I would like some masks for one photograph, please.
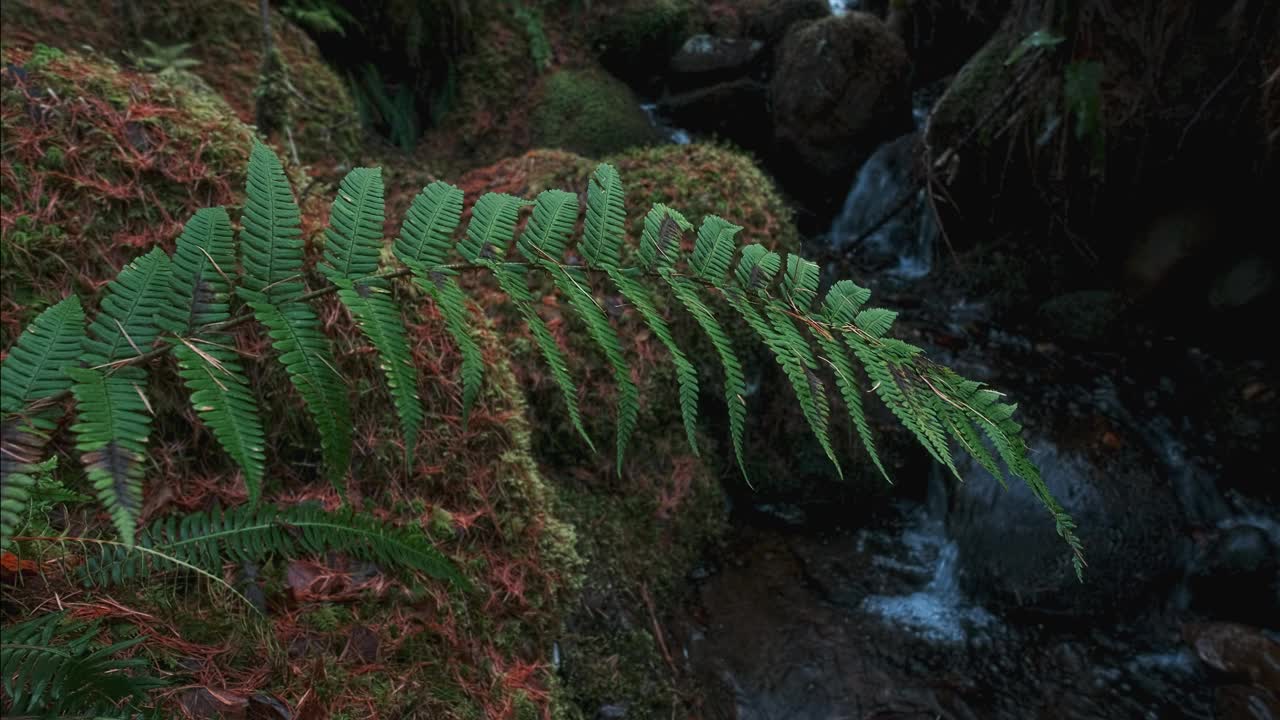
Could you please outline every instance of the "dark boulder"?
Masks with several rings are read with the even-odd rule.
[[[879,144],[910,130],[909,59],[901,41],[879,19],[867,14],[855,12],[794,26],[778,49],[771,89],[775,132],[774,167],[784,184],[807,207],[821,217],[831,217],[844,198],[859,166]]]
[[[772,128],[768,111],[768,87],[762,83],[746,77],[666,96],[658,104],[661,114],[679,127],[702,134],[715,135],[747,148],[757,148],[767,144],[771,138]]]
[[[670,69],[673,74],[679,76],[690,76],[692,80],[725,75],[740,75],[745,73],[760,54],[764,44],[757,40],[698,34],[689,38],[671,59]]]
[[[1077,581],[1066,545],[1058,536],[1050,514],[1022,482],[1011,479],[1007,491],[966,458],[963,483],[958,484],[951,499],[947,525],[960,550],[962,584],[967,592],[990,607],[1040,616],[1114,616],[1150,600],[1152,591],[1162,586],[1171,587],[1179,571],[1178,531],[1182,513],[1160,463],[1134,434],[1099,417],[1072,418],[1062,412],[1054,431],[1029,444],[1046,486],[1077,523],[1088,563],[1083,584]]]

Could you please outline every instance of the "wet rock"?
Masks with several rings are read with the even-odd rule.
[[[672,58],[670,64],[671,73],[682,75],[705,76],[715,74],[742,74],[759,55],[764,43],[757,40],[723,37],[706,34],[700,34],[689,38]]]
[[[1218,718],[1230,718],[1240,720],[1275,720],[1280,717],[1280,698],[1271,690],[1262,687],[1242,685],[1230,685],[1219,688],[1215,694],[1215,709]]]
[[[668,96],[658,104],[660,112],[678,126],[693,132],[717,135],[746,147],[761,147],[769,141],[772,130],[768,113],[768,89],[766,85],[749,78],[738,79]]]
[[[778,172],[793,193],[818,214],[830,217],[839,205],[860,164],[882,142],[910,129],[909,60],[902,43],[880,20],[868,14],[856,12],[793,26],[778,49],[771,85]]]
[[[1193,607],[1220,619],[1244,622],[1273,623],[1280,614],[1280,549],[1263,529],[1252,525],[1240,525],[1224,529],[1195,560],[1188,581]],[[1247,603],[1240,602],[1245,597],[1253,599]]]
[[[1280,688],[1280,643],[1259,628],[1231,623],[1188,624],[1184,629],[1183,635],[1198,657],[1213,669],[1238,679],[1268,688]]]
[[[966,458],[963,465],[965,481],[956,486],[947,519],[949,532],[960,546],[963,588],[977,599],[994,607],[1036,615],[1105,616],[1126,612],[1150,598],[1161,583],[1171,583],[1178,569],[1175,538],[1181,521],[1180,509],[1156,458],[1143,451],[1140,438],[1099,418],[1059,419],[1058,444],[1043,438],[1029,440],[1032,455],[1050,492],[1076,521],[1089,564],[1084,584],[1077,581],[1067,548],[1057,534],[1050,514],[1023,483],[1012,479],[1007,491]]]

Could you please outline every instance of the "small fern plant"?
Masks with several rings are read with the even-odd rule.
[[[120,654],[145,640],[144,634],[104,646],[95,641],[104,632],[100,622],[86,622],[72,619],[64,611],[42,615],[22,623],[6,626],[0,645],[0,685],[9,701],[8,712],[15,716],[59,717],[72,713],[82,717],[105,716],[120,717],[121,703],[141,702],[149,691],[164,685],[162,681],[142,671],[151,664],[146,657],[121,658]]]
[[[98,314],[88,325],[78,299],[70,297],[42,313],[21,336],[3,364],[0,530],[8,538],[67,394],[74,396],[76,419],[71,429],[90,482],[127,548],[135,543],[150,419],[146,361],[172,353],[196,411],[243,473],[253,503],[260,497],[265,462],[263,422],[231,332],[245,322],[260,323],[314,423],[330,480],[344,496],[352,442],[348,390],[311,300],[335,292],[377,351],[409,458],[425,418],[400,309],[390,291],[392,282],[407,275],[437,305],[460,352],[463,418],[479,396],[484,369],[459,273],[476,270],[490,275],[526,324],[560,391],[569,420],[588,446],[595,448],[583,425],[575,383],[561,348],[535,306],[528,275],[545,274],[583,322],[612,369],[618,388],[614,445],[619,472],[637,422],[639,397],[620,338],[591,291],[590,277],[604,280],[622,296],[671,354],[685,435],[697,453],[698,375],[657,302],[659,292],[675,299],[708,337],[721,363],[732,447],[744,474],[746,391],[743,367],[712,299],[721,300],[777,360],[815,437],[836,469],[841,467],[830,439],[832,383],[874,466],[884,473],[862,405],[867,385],[938,463],[958,476],[952,442],[998,479],[1007,472],[1025,482],[1051,513],[1080,573],[1084,561],[1073,523],[1048,490],[1028,455],[1013,409],[998,393],[927,360],[919,348],[887,335],[897,315],[888,309],[866,307],[870,292],[844,279],[820,294],[818,265],[795,254],[782,256],[757,243],[739,248],[740,227],[711,214],[698,225],[691,255],[683,256],[682,239],[694,226],[677,210],[659,203],[646,211],[634,266],[623,265],[626,218],[621,180],[613,167],[601,164],[590,179],[581,239],[571,248],[580,211],[578,195],[557,189],[540,193],[533,201],[494,192],[480,197],[456,243],[464,205],[462,190],[442,182],[431,183],[415,197],[389,254],[395,261],[384,260],[383,181],[379,168],[355,168],[342,181],[332,206],[320,270],[328,284],[316,289],[304,285],[300,212],[280,161],[267,146],[254,144],[238,241],[224,208],[201,209],[185,226],[172,258],[157,248],[133,261],[108,286]],[[521,213],[531,205],[531,214],[519,233]]]

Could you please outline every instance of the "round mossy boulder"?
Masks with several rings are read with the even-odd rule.
[[[561,70],[546,78],[540,97],[535,101],[532,118],[532,139],[534,145],[562,149],[592,157],[599,157],[632,147],[652,144],[658,140],[658,134],[639,105],[639,101],[625,84],[603,72],[588,70]]]
[[[35,313],[73,291],[90,300],[124,264],[154,245],[170,246],[194,210],[210,205],[235,204],[243,186],[252,133],[217,94],[199,91],[200,82],[123,70],[108,60],[37,46],[34,51],[6,47],[0,61],[6,69],[0,77],[0,120],[5,128],[3,186],[0,199],[0,303],[3,307],[0,338],[6,346]]]
[[[127,66],[167,76],[182,68],[200,77],[221,94],[241,121],[253,124],[264,60],[258,3],[251,0],[206,0],[184,5],[150,0],[116,4],[106,11],[101,3],[77,0],[53,4],[31,0],[7,0],[0,4],[0,39],[15,48],[37,42],[67,51],[87,46]],[[325,63],[312,39],[278,12],[271,17],[272,39],[288,82],[280,86],[293,144],[303,162],[342,161],[358,156],[361,138],[359,118],[345,80]]]

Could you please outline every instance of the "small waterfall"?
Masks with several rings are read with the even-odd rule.
[[[872,595],[863,599],[861,607],[865,611],[891,624],[902,627],[931,642],[947,644],[964,643],[975,630],[990,629],[997,625],[997,619],[983,608],[970,602],[961,590],[957,573],[959,553],[957,545],[947,537],[941,517],[935,514],[935,509],[926,507],[918,510],[912,517],[912,524],[904,529],[900,537],[876,538],[875,545],[887,555],[874,555],[875,565],[906,576],[927,580],[920,590],[902,595]],[[867,549],[865,535],[860,541],[860,549]],[[904,551],[906,557],[892,557],[893,553]]]
[[[689,144],[691,140],[689,133],[683,129],[672,126],[667,119],[659,114],[656,103],[643,103],[639,105],[646,115],[651,125],[661,133],[668,142],[679,145]]]
[[[932,270],[934,250],[939,233],[923,189],[911,190],[915,186],[913,150],[917,136],[914,132],[880,146],[861,167],[841,212],[832,225],[828,240],[834,248],[855,254],[868,266],[884,268],[891,276],[905,280],[919,279]]]
[[[833,15],[842,15],[850,11],[857,10],[860,4],[860,0],[829,0],[831,10]]]
[[[917,178],[915,147],[932,106],[945,88],[945,84],[935,83],[919,88],[912,95],[912,114],[916,131],[885,143],[877,148],[860,169],[841,211],[833,223],[827,238],[832,247],[854,255],[868,268],[884,270],[890,276],[900,280],[914,280],[928,275],[932,268],[934,251],[939,234],[927,197]],[[856,7],[856,0],[841,3],[850,10]],[[833,0],[833,9],[840,0]]]

